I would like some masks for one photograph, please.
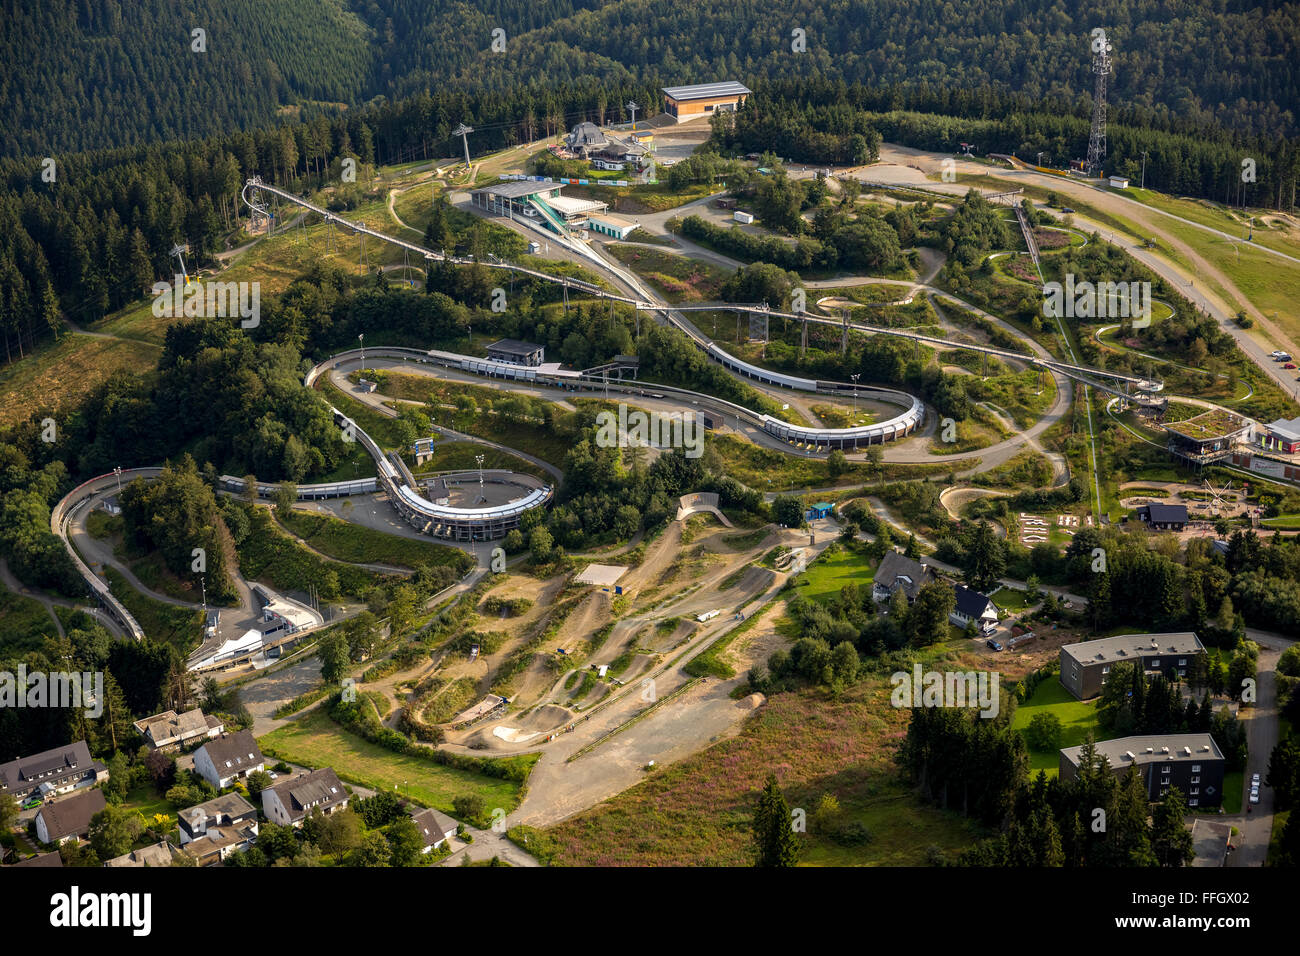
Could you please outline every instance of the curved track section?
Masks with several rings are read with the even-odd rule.
[[[923,402],[908,393],[884,388],[858,388],[858,394],[905,406],[902,414],[883,422],[850,428],[823,428],[795,425],[705,393],[659,384],[608,381],[598,376],[569,371],[547,372],[531,367],[517,366],[436,350],[422,351],[397,347],[384,347],[368,350],[374,357],[393,357],[425,364],[432,364],[491,378],[504,378],[552,388],[612,392],[663,399],[670,397],[680,398],[686,411],[701,405],[746,422],[787,443],[811,445],[817,448],[846,449],[900,439],[912,433],[924,422],[926,410]],[[818,393],[836,393],[855,390],[853,385],[796,378],[748,364],[719,350],[715,359],[736,373],[764,383]],[[316,366],[307,374],[306,383],[310,388],[324,371],[361,354],[359,349],[339,353]]]
[[[128,610],[111,592],[107,584],[86,565],[68,539],[67,528],[73,517],[95,494],[124,480],[129,481],[138,477],[149,479],[161,473],[159,468],[124,469],[120,476],[110,473],[90,479],[75,488],[61,499],[51,511],[51,531],[60,538],[91,593],[110,616],[123,628],[124,632],[136,640],[144,639],[144,631]]]

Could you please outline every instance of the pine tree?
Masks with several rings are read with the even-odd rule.
[[[793,830],[790,809],[779,787],[775,774],[770,774],[754,812],[753,829],[757,867],[791,867],[795,865],[799,847]]]
[[[1180,790],[1175,787],[1169,790],[1164,799],[1153,811],[1150,842],[1152,850],[1161,867],[1179,867],[1189,865],[1195,856],[1191,831],[1184,825],[1184,818],[1187,814],[1187,804]]]

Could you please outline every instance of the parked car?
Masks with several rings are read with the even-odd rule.
[[[1261,784],[1261,775],[1258,773],[1254,773],[1252,776],[1251,785],[1252,789],[1258,789]]]
[[[1260,796],[1258,788],[1253,788],[1250,793],[1249,802],[1251,804],[1258,804],[1260,801]]]
[[[1283,365],[1284,370],[1285,369],[1295,370],[1297,367],[1296,363],[1288,362]]]
[[[986,646],[993,651],[1002,651],[1002,644],[991,638],[986,641]]]
[[[1062,214],[1071,214],[1075,213],[1075,209],[1067,207],[1062,209]]]
[[[37,808],[42,805],[42,800],[39,798],[32,798],[22,804],[21,806],[23,810],[28,810]]]

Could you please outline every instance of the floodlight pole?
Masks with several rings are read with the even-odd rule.
[[[632,131],[634,134],[636,130],[635,123],[635,117],[636,111],[640,108],[638,104],[633,101],[629,101],[626,105],[626,108],[630,111],[632,118]]]

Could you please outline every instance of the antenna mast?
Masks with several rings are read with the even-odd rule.
[[[1091,30],[1092,69],[1095,79],[1094,101],[1087,159],[1087,171],[1089,175],[1100,175],[1103,161],[1107,152],[1107,77],[1110,72],[1110,54],[1112,47],[1103,28],[1098,27]]]

